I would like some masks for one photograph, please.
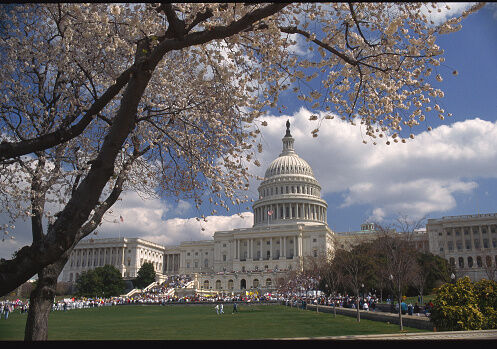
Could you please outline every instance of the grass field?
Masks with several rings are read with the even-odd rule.
[[[358,324],[355,318],[330,314],[306,311],[279,305],[239,305],[238,313],[232,314],[232,307],[228,305],[224,307],[225,314],[217,315],[213,305],[190,305],[160,306],[129,305],[51,312],[49,319],[49,340],[236,340],[335,336],[365,334],[398,333],[400,326],[362,319]],[[15,312],[6,320],[0,319],[0,340],[23,340],[26,315]],[[422,330],[411,328],[403,328],[409,332],[422,332]]]

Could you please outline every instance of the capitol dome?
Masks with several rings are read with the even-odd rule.
[[[327,203],[320,196],[321,188],[313,173],[311,166],[294,151],[294,140],[290,132],[290,124],[287,120],[287,129],[283,140],[283,151],[268,167],[265,173],[265,177],[258,189],[259,199],[253,204],[254,216],[254,226],[264,224],[306,223],[321,224],[326,224]]]
[[[298,156],[295,152],[291,153],[283,153],[270,164],[265,173],[265,179],[275,175],[284,174],[290,174],[305,175],[314,178],[314,175],[312,169],[308,163],[303,159]]]

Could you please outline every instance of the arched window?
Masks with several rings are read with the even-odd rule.
[[[229,290],[233,290],[234,286],[234,282],[231,278],[229,281],[228,279],[228,288]]]
[[[218,290],[222,289],[221,285],[221,281],[219,280],[217,280],[216,283],[216,289]]]
[[[464,268],[464,261],[463,257],[459,257],[459,266],[460,268]]]
[[[272,283],[272,281],[269,277],[267,280],[266,278],[266,287],[271,287]]]
[[[244,290],[245,288],[246,290],[246,280],[244,279],[243,278],[240,282],[240,289]]]
[[[259,281],[258,279],[254,279],[253,282],[253,287],[255,288],[259,287]]]
[[[487,267],[491,267],[492,263],[492,261],[491,256],[488,256],[487,254],[486,259],[486,265]]]
[[[468,257],[468,267],[472,268],[471,267],[473,266],[473,261],[472,257]]]
[[[477,265],[478,267],[482,267],[482,260],[481,256],[477,256]]]
[[[203,288],[205,289],[209,289],[209,281],[207,280],[205,280],[203,284]]]

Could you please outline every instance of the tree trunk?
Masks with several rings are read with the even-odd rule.
[[[356,296],[356,300],[357,316],[357,322],[360,322],[360,317],[359,300],[359,291],[357,291]]]
[[[402,315],[402,293],[399,286],[398,300],[399,304],[399,322],[401,332],[403,330]]]
[[[56,293],[57,279],[68,259],[68,256],[72,250],[71,248],[70,251],[58,261],[42,269],[39,273],[36,287],[32,292],[30,296],[29,309],[26,324],[24,341],[46,341],[48,338],[48,319],[54,300]]]

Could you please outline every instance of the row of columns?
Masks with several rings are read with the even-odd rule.
[[[461,240],[463,250],[467,249],[466,248],[466,239],[464,233],[465,229],[469,229],[469,235],[471,246],[471,250],[479,249],[484,248],[483,241],[483,237],[482,225],[476,226],[466,226],[443,228],[446,233],[450,231],[451,235],[451,239],[447,238],[445,239],[444,248],[447,251],[449,251],[448,246],[448,242],[451,241],[455,251],[457,248],[457,240]],[[487,248],[492,248],[493,246],[491,242],[491,225],[485,225],[487,237],[488,237],[489,247]],[[479,244],[477,248],[474,241],[475,236],[478,236]],[[460,234],[459,236],[456,236],[456,230],[459,230]],[[494,232],[496,228],[497,230],[497,227],[494,227]]]
[[[180,254],[174,253],[176,254],[167,254],[167,252],[164,256],[164,271],[167,273],[176,273],[179,271],[180,261]]]
[[[235,238],[234,248],[234,252],[235,260],[239,260],[245,256],[241,256],[241,242],[247,242],[247,259],[253,259],[257,258],[256,250],[254,245],[255,241],[259,241],[260,260],[264,259],[264,255],[263,252],[269,251],[269,260],[273,259],[273,239],[279,239],[279,248],[278,250],[280,258],[287,258],[287,244],[290,244],[288,239],[293,239],[293,255],[290,257],[295,258],[298,256],[302,256],[302,235],[289,235],[287,236],[282,236],[274,238],[273,237],[267,238]],[[263,249],[264,243],[268,241],[269,239],[269,248]]]
[[[320,197],[320,192],[318,188],[314,186],[310,185],[289,185],[281,186],[277,185],[273,185],[265,188],[260,189],[260,193],[261,197],[265,197],[274,195],[295,194],[299,194],[310,195]]]
[[[124,265],[124,257],[125,247],[120,248],[112,247],[106,247],[102,248],[93,248],[76,250],[75,252],[79,251],[79,255],[73,253],[71,264],[71,268],[82,268],[103,266],[109,264],[116,266]],[[114,260],[111,259],[114,255]],[[113,254],[112,252],[116,252]]]
[[[72,269],[83,269],[96,267],[100,267],[106,265],[111,265],[115,266],[120,270],[122,266],[126,266],[124,258],[126,246],[119,247],[85,248],[74,251],[71,257],[71,263],[70,265]],[[137,255],[138,260],[140,263],[139,268],[146,262],[153,263],[155,271],[162,272],[163,263],[162,259],[159,261],[144,256]],[[179,265],[179,255],[176,264]]]
[[[255,223],[269,223],[274,220],[291,219],[316,220],[322,222],[326,222],[326,209],[323,205],[304,203],[283,203],[281,204],[270,204],[264,205],[254,208],[254,219]],[[271,215],[268,214],[269,211],[273,211]]]

